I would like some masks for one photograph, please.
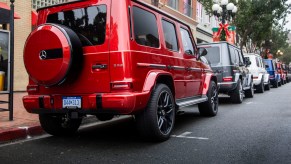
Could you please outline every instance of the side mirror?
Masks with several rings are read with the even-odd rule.
[[[189,55],[193,55],[193,52],[191,50],[187,50],[186,49],[185,54]]]
[[[247,56],[245,59],[246,66],[249,67],[247,66],[251,65],[251,62]]]
[[[199,48],[198,53],[199,51],[200,56],[204,56],[207,55],[208,51],[204,48]]]

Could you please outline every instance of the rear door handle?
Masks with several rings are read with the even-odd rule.
[[[107,64],[95,64],[97,65],[93,65],[92,68],[93,69],[107,69]]]

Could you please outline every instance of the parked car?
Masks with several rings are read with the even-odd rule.
[[[281,85],[287,84],[286,83],[286,73],[285,75],[284,71],[282,67],[282,63],[279,61],[277,61],[276,64],[277,68],[277,72],[280,74],[281,78]]]
[[[246,61],[250,61],[251,63],[248,67],[248,68],[250,72],[253,76],[253,82],[258,93],[262,93],[266,90],[270,90],[270,84],[269,75],[265,68],[265,65],[261,56],[257,54],[251,53],[244,55],[246,60]]]
[[[98,1],[89,0],[85,1],[75,1],[43,8],[38,10],[38,27],[28,36],[24,50],[24,63],[29,76],[29,83],[27,87],[28,95],[23,98],[24,106],[28,112],[39,114],[40,123],[45,131],[53,135],[69,135],[75,133],[79,127],[83,117],[87,115],[96,115],[99,120],[109,120],[115,115],[135,115],[137,130],[147,139],[161,141],[169,138],[174,126],[176,112],[182,107],[197,104],[201,115],[208,116],[216,116],[218,109],[218,96],[217,79],[210,67],[200,61],[200,57],[205,55],[208,51],[200,49],[200,54],[188,25],[180,20],[142,1],[130,0],[120,0],[116,1],[106,0]]]
[[[289,83],[290,81],[288,74],[289,72],[288,66],[286,64],[282,64],[282,69],[284,74],[286,78],[286,83]]]
[[[229,95],[233,103],[242,103],[244,97],[254,97],[253,79],[252,75],[251,75],[246,67],[249,63],[245,62],[242,50],[237,47],[226,42],[218,42],[216,43],[209,43],[201,44],[197,47],[201,48],[205,48],[209,53],[205,56],[209,62],[210,65],[217,77],[218,81],[219,89],[219,93],[221,93]]]
[[[281,86],[281,75],[277,72],[276,63],[274,60],[270,59],[264,59],[264,62],[266,69],[270,76],[269,77],[271,85],[275,88],[278,88],[278,86]]]

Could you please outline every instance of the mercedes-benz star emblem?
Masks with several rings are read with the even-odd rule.
[[[45,60],[47,57],[47,52],[44,50],[43,49],[40,53],[40,58],[41,60]]]

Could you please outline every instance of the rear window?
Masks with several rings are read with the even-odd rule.
[[[220,48],[218,47],[206,47],[207,53],[207,55],[205,56],[211,66],[215,66],[219,64],[220,62]]]
[[[100,45],[104,43],[105,42],[106,30],[106,16],[107,12],[106,9],[106,5],[101,5],[97,6],[94,6],[66,11],[64,11],[48,15],[47,22],[48,23],[53,23],[62,25],[66,26],[70,28],[75,32],[76,32],[80,39],[84,47],[85,46]]]

